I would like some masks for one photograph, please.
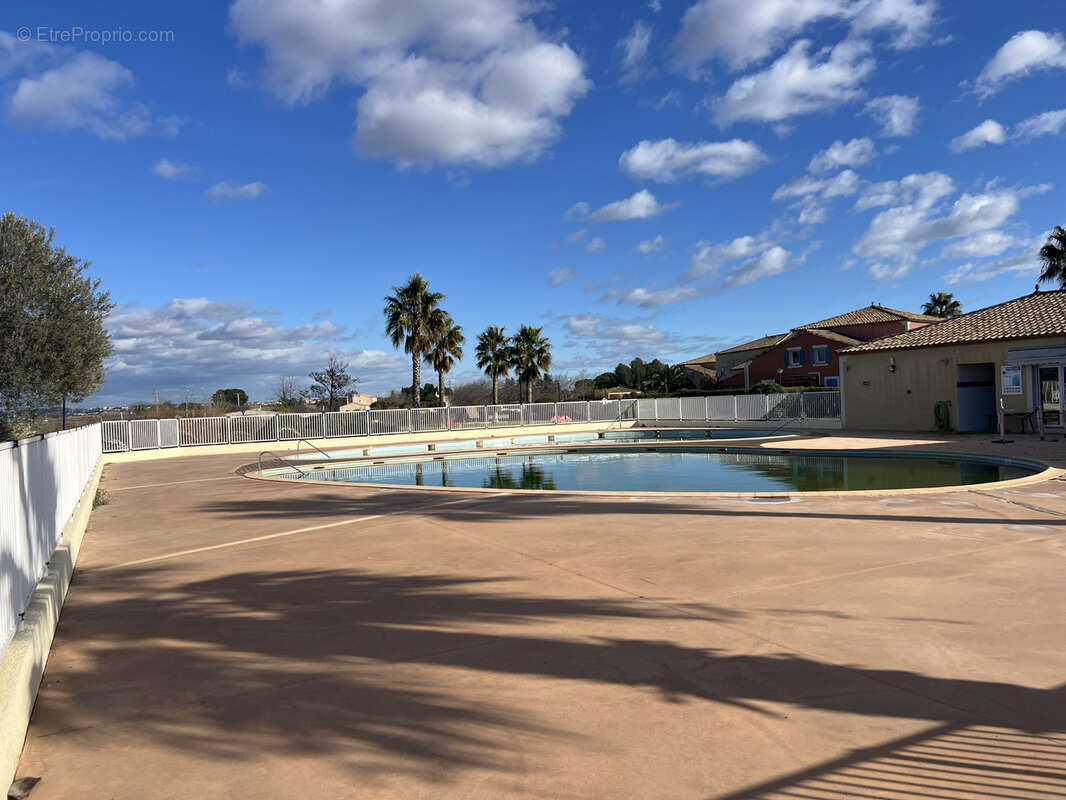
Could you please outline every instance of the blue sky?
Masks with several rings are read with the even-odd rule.
[[[119,306],[109,322],[116,346],[104,388],[90,403],[146,399],[156,389],[175,400],[235,384],[264,399],[280,375],[303,376],[333,352],[349,359],[365,391],[382,392],[405,381],[410,364],[382,335],[381,298],[415,270],[427,275],[471,340],[453,380],[473,379],[472,339],[487,325],[542,324],[554,343],[558,371],[597,373],[633,356],[677,361],[873,302],[917,310],[928,292],[947,289],[973,309],[1031,291],[1039,270],[1034,252],[1050,227],[1063,222],[1061,155],[1066,124],[1066,39],[1046,2],[899,0],[671,0],[633,3],[534,3],[517,0],[443,0],[313,3],[301,0],[179,3],[6,3],[0,37],[0,88],[6,144],[5,208],[55,226],[58,242],[87,260]]]

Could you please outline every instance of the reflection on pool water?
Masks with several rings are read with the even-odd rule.
[[[803,453],[762,452],[693,446],[657,450],[605,448],[568,451],[557,449],[491,456],[457,455],[447,457],[408,459],[371,465],[330,468],[319,465],[305,476],[289,470],[279,474],[296,479],[413,486],[596,491],[669,492],[697,491],[752,492],[900,489],[965,485],[1019,478],[1034,474],[1037,468],[973,458],[906,455],[835,454],[823,451]]]

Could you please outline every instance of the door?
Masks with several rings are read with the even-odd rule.
[[[1045,427],[1061,427],[1063,423],[1063,367],[1040,367],[1039,372],[1039,394],[1041,401],[1041,412],[1043,416],[1043,423]]]

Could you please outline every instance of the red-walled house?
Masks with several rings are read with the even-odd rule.
[[[785,386],[838,386],[840,373],[838,353],[842,349],[939,322],[941,318],[874,305],[795,328],[775,345],[733,368],[739,374],[729,383],[737,383],[748,388],[764,381],[773,381]]]

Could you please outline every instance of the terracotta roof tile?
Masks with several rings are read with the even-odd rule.
[[[851,325],[871,324],[890,321],[907,320],[933,323],[939,322],[942,318],[872,304],[872,305],[836,316],[807,324],[800,328],[827,328]]]
[[[717,352],[718,355],[729,353],[760,349],[767,349],[774,346],[784,340],[789,334],[783,333],[781,334],[769,335],[756,340],[734,346]]]
[[[975,342],[1062,335],[1066,335],[1066,289],[1034,293],[907,332],[861,344],[841,351],[847,353],[939,346]]]
[[[847,345],[854,345],[861,344],[864,340],[851,337],[828,329],[804,327],[806,328],[795,329],[793,333],[798,334],[806,333]]]
[[[684,365],[688,365],[704,363],[711,363],[716,362],[717,358],[715,353],[711,353],[706,355],[681,362]]]

